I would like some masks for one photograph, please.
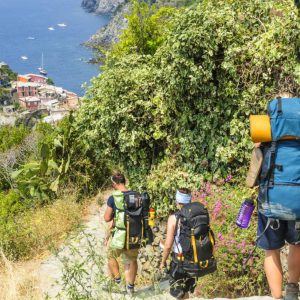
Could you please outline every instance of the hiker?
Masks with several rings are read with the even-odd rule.
[[[285,244],[286,241],[289,245],[288,264],[288,281],[285,288],[284,300],[298,300],[300,272],[300,184],[300,144],[299,140],[300,134],[300,99],[291,97],[292,95],[282,94],[269,102],[268,107],[268,115],[256,117],[264,122],[255,122],[251,131],[252,140],[256,142],[253,168],[254,174],[252,182],[248,187],[253,187],[259,185],[258,208],[257,246],[265,251],[264,268],[273,299],[282,299],[283,275],[283,270],[280,255],[281,249]],[[257,183],[255,183],[256,173],[258,177]]]
[[[280,253],[286,241],[289,245],[288,262],[288,282],[285,288],[285,293],[284,300],[298,300],[299,287],[298,283],[300,278],[300,236],[295,229],[295,221],[276,220],[276,224],[267,228],[265,232],[264,231],[267,226],[268,218],[260,212],[258,212],[258,219],[257,236],[261,238],[257,241],[257,246],[265,251],[264,267],[267,279],[271,292],[273,298],[278,299],[282,299],[283,297],[282,293],[283,281],[283,272]],[[265,146],[256,143],[256,147],[260,146],[262,148]]]
[[[126,186],[126,180],[124,175],[120,173],[116,173],[111,178],[112,185],[115,191],[112,194],[107,201],[107,207],[104,215],[104,219],[109,225],[112,234],[107,244],[108,260],[108,266],[111,277],[116,285],[121,284],[121,277],[117,258],[121,256],[123,261],[126,284],[126,291],[130,294],[134,294],[134,285],[137,273],[138,266],[137,265],[137,258],[140,245],[139,246],[140,241],[139,237],[133,237],[132,240],[126,240],[126,236],[129,237],[129,232],[127,232],[129,224],[124,224],[125,217],[124,216],[124,202],[133,200],[133,205],[135,206],[137,202],[139,194],[133,191],[129,191]],[[142,231],[142,227],[141,223],[133,225],[141,227],[136,230],[138,233]]]
[[[216,270],[216,264],[213,256],[214,240],[213,234],[209,227],[209,219],[207,210],[200,202],[191,202],[191,193],[189,189],[185,188],[179,188],[176,193],[176,206],[178,210],[176,213],[169,216],[167,224],[167,233],[165,242],[161,240],[160,244],[163,249],[162,260],[160,266],[161,272],[166,266],[166,262],[172,250],[172,259],[169,272],[170,278],[170,294],[177,299],[189,299],[189,293],[193,293],[196,285],[196,278],[212,272]]]

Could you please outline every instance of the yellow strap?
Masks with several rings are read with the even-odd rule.
[[[197,254],[196,243],[194,234],[194,230],[192,227],[191,234],[192,234],[191,239],[192,249],[193,247],[194,261],[196,263],[198,263],[198,258]]]
[[[202,264],[202,261],[200,261],[200,267],[203,268],[203,269],[208,267],[208,260],[206,260],[205,263],[204,267]]]
[[[209,238],[211,242],[212,246],[213,255],[215,255],[215,246],[214,248],[215,245],[214,240],[212,236],[211,231],[209,231]]]
[[[129,218],[127,214],[126,219],[126,226],[127,224],[126,229],[126,236],[127,234],[126,243],[126,248],[128,251],[129,247],[129,228],[130,230],[129,222]]]

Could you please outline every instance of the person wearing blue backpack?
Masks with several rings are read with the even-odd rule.
[[[256,144],[261,150],[263,154],[263,159],[259,179],[258,214],[257,246],[265,250],[265,254],[264,267],[271,293],[275,299],[298,300],[299,291],[300,267],[300,152],[300,98],[278,97],[269,103],[268,108],[268,114],[270,118],[272,141]],[[284,298],[282,293],[283,279],[283,270],[280,255],[281,249],[287,241],[289,245],[288,264],[288,281],[285,288],[285,293]]]

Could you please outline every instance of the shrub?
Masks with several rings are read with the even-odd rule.
[[[230,173],[234,174],[247,163],[252,144],[249,137],[248,119],[250,114],[264,112],[268,100],[280,91],[289,91],[299,94],[299,84],[295,75],[297,66],[299,21],[298,12],[292,0],[246,1],[218,1],[204,0],[197,6],[178,11],[172,22],[171,29],[153,55],[135,54],[124,55],[113,62],[109,60],[98,77],[93,79],[85,100],[76,118],[75,130],[88,156],[99,162],[105,157],[122,168],[128,175],[132,186],[137,186],[141,183],[147,187],[147,176],[164,164],[170,159],[175,160],[177,165],[176,172],[187,172],[190,178],[200,173],[204,178],[223,177]],[[165,193],[170,194],[174,187],[166,187]],[[165,173],[165,179],[174,175]]]
[[[211,226],[215,234],[216,242],[216,255],[218,266],[217,272],[200,279],[196,293],[199,296],[206,298],[225,297],[232,298],[259,295],[265,295],[269,293],[267,282],[263,270],[263,260],[261,256],[264,252],[258,249],[249,260],[248,264],[245,265],[246,260],[250,253],[254,250],[256,234],[256,215],[254,214],[248,229],[240,229],[235,223],[239,208],[245,197],[249,197],[251,193],[248,189],[237,185],[229,175],[225,180],[215,180],[215,182],[208,182],[202,185],[201,189],[194,192],[194,198],[204,204],[209,208],[211,220]]]
[[[127,16],[128,26],[122,33],[120,37],[119,42],[113,45],[111,53],[109,53],[109,59],[113,58],[117,59],[127,54],[137,53],[140,54],[154,54],[157,49],[164,41],[167,35],[168,30],[171,28],[171,22],[175,14],[176,10],[170,7],[162,7],[158,9],[157,7],[146,2],[142,2],[134,0],[131,6],[131,13]]]
[[[162,162],[154,169],[150,173],[146,180],[147,191],[151,194],[152,198],[152,205],[156,210],[157,215],[161,217],[168,215],[168,212],[175,209],[175,194],[177,189],[181,187],[186,187],[192,190],[200,187],[203,176],[196,176],[190,172],[179,167],[175,159],[171,159]],[[142,186],[139,186],[138,189],[143,190]]]
[[[1,126],[0,129],[0,152],[3,152],[9,149],[14,146],[17,146],[22,143],[22,142],[26,137],[29,133],[29,130],[24,126],[22,125],[18,127],[6,126]]]

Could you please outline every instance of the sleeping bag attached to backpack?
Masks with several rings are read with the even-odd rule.
[[[112,195],[116,206],[116,211],[114,221],[115,221],[112,240],[111,243],[111,247],[117,249],[136,249],[140,248],[145,240],[145,236],[149,237],[151,229],[148,225],[148,213],[147,208],[149,205],[144,202],[151,201],[149,197],[146,199],[145,195],[134,191],[130,192],[123,193],[119,191],[115,191]],[[145,229],[149,233],[145,235]]]
[[[262,144],[263,156],[264,157],[261,170],[259,184],[260,192],[259,190],[258,205],[259,211],[267,217],[272,219],[287,220],[300,220],[300,128],[300,99],[296,98],[287,98],[283,99],[279,98],[274,100],[270,101],[268,108],[268,113],[270,117],[272,134],[272,142]],[[279,140],[285,137],[291,136],[295,139],[287,140]]]
[[[216,261],[214,257],[214,249],[215,241],[213,232],[210,228],[209,223],[209,215],[207,210],[200,202],[194,202],[189,204],[184,205],[180,211],[176,215],[177,222],[176,223],[175,234],[177,234],[179,229],[179,242],[180,246],[176,244],[176,237],[175,240],[175,247],[181,248],[181,251],[177,253],[173,253],[173,263],[176,267],[171,269],[171,274],[177,272],[186,274],[190,277],[200,277],[213,272],[216,270]]]

